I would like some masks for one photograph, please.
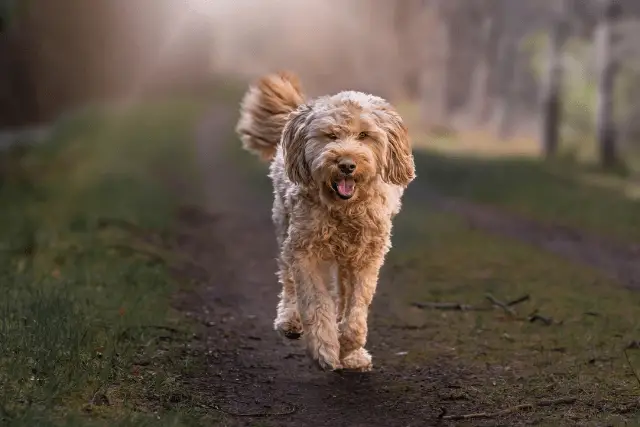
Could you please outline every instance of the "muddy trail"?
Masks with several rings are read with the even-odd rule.
[[[207,356],[207,376],[188,379],[194,394],[222,416],[224,425],[243,426],[405,426],[458,425],[438,418],[443,413],[470,413],[485,410],[472,400],[460,398],[461,390],[486,382],[487,372],[478,372],[444,355],[424,363],[403,363],[400,356],[421,338],[420,331],[393,324],[397,310],[394,287],[401,286],[393,280],[394,265],[385,266],[371,311],[368,346],[373,356],[374,371],[366,374],[321,372],[308,362],[301,342],[281,340],[272,328],[279,288],[276,279],[276,245],[270,217],[272,195],[246,186],[247,172],[234,164],[224,152],[229,142],[235,114],[223,107],[213,109],[197,130],[198,155],[205,178],[205,199],[200,212],[185,212],[182,219],[185,230],[179,247],[206,271],[184,273],[198,276],[206,284],[179,297],[179,308],[203,324],[201,345]],[[499,419],[473,420],[473,425],[495,425],[499,420],[505,425],[520,425],[523,419],[508,415]],[[511,236],[528,241],[533,234],[514,231]],[[474,223],[493,231],[489,220]],[[557,241],[556,236],[547,232],[542,238]],[[441,200],[440,207],[457,211],[447,204]],[[630,269],[623,274],[637,274]],[[572,239],[577,245],[581,239]]]

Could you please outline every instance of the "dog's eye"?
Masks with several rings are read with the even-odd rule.
[[[331,140],[336,140],[337,138],[337,136],[333,133],[329,133],[331,134],[327,134],[327,138]]]
[[[362,140],[368,137],[368,133],[366,132],[360,132],[358,135],[358,140]]]

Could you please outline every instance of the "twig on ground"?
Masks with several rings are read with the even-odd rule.
[[[172,334],[179,335],[186,335],[187,333],[186,331],[182,331],[168,326],[158,325],[140,325],[136,326],[126,327],[117,337],[122,338],[131,337],[131,331],[138,329],[139,330],[149,329],[156,330],[160,330],[168,332]]]
[[[490,301],[493,305],[498,307],[502,309],[507,313],[512,316],[516,315],[515,311],[505,303],[495,298],[492,294],[488,293],[486,294],[485,295],[486,299]]]
[[[630,343],[623,351],[624,354],[627,362],[639,385],[640,385],[640,376],[634,367],[632,363],[628,354],[628,350],[631,349],[637,349],[640,347],[638,341],[633,341],[635,342]]]
[[[537,322],[535,321],[540,321],[546,325],[551,325],[554,323],[554,319],[550,317],[543,316],[537,313],[537,311],[535,311],[527,317],[528,321],[532,323]]]
[[[151,250],[130,245],[122,244],[113,244],[105,247],[112,249],[122,252],[126,252],[133,253],[144,256],[148,257],[152,262],[156,262],[165,265],[169,265],[170,261],[162,255]]]
[[[98,228],[103,228],[111,226],[127,230],[136,233],[142,233],[147,231],[138,225],[130,221],[124,219],[118,218],[102,217],[97,219],[97,224]]]
[[[293,405],[288,404],[289,408],[283,411],[275,412],[255,412],[247,413],[230,411],[219,406],[218,404],[205,402],[205,403],[200,402],[200,405],[205,408],[209,408],[228,415],[236,417],[274,417],[291,415],[297,412],[297,408]]]
[[[177,253],[170,250],[161,248],[154,245],[144,244],[131,244],[118,243],[105,246],[108,248],[113,249],[125,254],[129,253],[133,253],[138,255],[147,257],[152,262],[164,265],[170,268],[190,267],[207,274],[208,270],[193,259],[184,255],[179,256]]]
[[[536,402],[517,405],[509,408],[494,412],[487,412],[473,413],[458,415],[446,415],[446,411],[445,408],[438,418],[444,420],[464,420],[482,418],[494,418],[510,414],[517,411],[525,409],[533,409],[539,407],[545,407],[563,404],[571,404],[577,402],[577,397],[566,397],[562,398],[549,400],[541,400]]]
[[[530,296],[527,294],[520,297],[506,303],[507,306],[511,307],[527,301],[530,299]]]
[[[470,311],[483,311],[488,310],[487,308],[470,305],[454,302],[413,302],[412,306],[422,309],[432,309],[447,310]]]

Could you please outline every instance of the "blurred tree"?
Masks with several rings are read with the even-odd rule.
[[[493,69],[498,57],[498,52],[499,40],[502,34],[504,27],[504,18],[502,5],[500,0],[491,0],[485,2],[481,20],[482,24],[478,36],[478,62],[473,72],[472,77],[470,100],[471,110],[477,124],[481,125],[487,122],[490,118],[491,109],[494,103],[495,79],[492,79]]]
[[[549,37],[546,74],[541,99],[542,113],[542,127],[543,153],[545,157],[549,158],[556,155],[559,143],[559,139],[561,116],[561,86],[563,70],[562,58],[563,54],[562,49],[569,36],[568,14],[570,13],[569,2],[565,0],[556,0],[554,14]]]
[[[404,0],[393,3],[393,29],[398,51],[401,80],[402,96],[415,99],[419,92],[421,71],[422,65],[420,59],[421,55],[416,55],[416,42],[415,31],[419,24],[419,19],[425,6],[424,0]]]
[[[420,78],[420,101],[421,117],[427,128],[446,125],[451,115],[450,88],[453,76],[450,72],[450,63],[449,58],[453,55],[452,24],[450,19],[451,11],[450,3],[445,0],[432,0],[428,5],[428,11],[422,25],[429,30],[424,36],[427,42],[422,44],[423,53],[425,58]]]
[[[596,128],[601,164],[605,167],[612,167],[618,163],[617,144],[616,139],[617,135],[614,119],[614,101],[613,97],[616,74],[619,68],[618,60],[614,56],[612,50],[614,41],[613,26],[616,19],[622,11],[617,0],[599,0],[599,17],[595,31],[594,40],[598,82],[597,91]]]
[[[17,8],[16,1],[14,0],[0,0],[0,33],[4,33],[12,21]]]
[[[496,118],[499,138],[506,139],[511,135],[515,119],[517,97],[516,78],[519,71],[516,67],[518,63],[518,50],[525,25],[522,21],[526,11],[518,0],[503,0],[501,5],[505,24],[499,43],[496,74],[497,80],[498,102],[496,110]]]
[[[30,0],[0,0],[0,17],[11,16],[11,25],[0,34],[0,125],[15,126],[52,119],[65,110],[94,102],[99,102],[134,94],[139,96],[171,90],[180,90],[206,84],[210,75],[211,41],[208,24],[203,15],[189,12],[189,6],[182,0]]]

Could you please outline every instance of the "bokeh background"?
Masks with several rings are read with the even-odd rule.
[[[0,0],[0,426],[258,426],[454,425],[460,416],[473,425],[630,425],[639,422],[640,315],[640,1],[631,0]],[[412,134],[418,178],[408,187],[369,319],[369,342],[377,369],[368,376],[330,376],[309,367],[301,344],[279,342],[271,328],[277,299],[275,240],[270,223],[271,189],[266,166],[242,150],[234,129],[243,92],[259,75],[280,70],[297,72],[309,97],[353,88],[383,96],[397,106]]]
[[[66,110],[90,103],[181,90],[209,84],[213,78],[245,80],[276,69],[290,69],[299,73],[311,95],[349,88],[373,92],[419,110],[414,113],[420,128],[449,127],[459,130],[490,129],[504,140],[518,135],[538,140],[538,150],[559,151],[570,157],[589,153],[611,166],[626,155],[638,138],[637,84],[639,55],[637,47],[639,6],[632,0],[604,1],[547,0],[532,2],[491,0],[472,2],[409,0],[397,3],[369,0],[352,0],[341,2],[279,0],[275,2],[185,0],[61,2],[3,0],[1,51],[3,60],[0,96],[1,124],[7,128],[51,120]],[[597,147],[597,143],[613,145],[609,148]]]

